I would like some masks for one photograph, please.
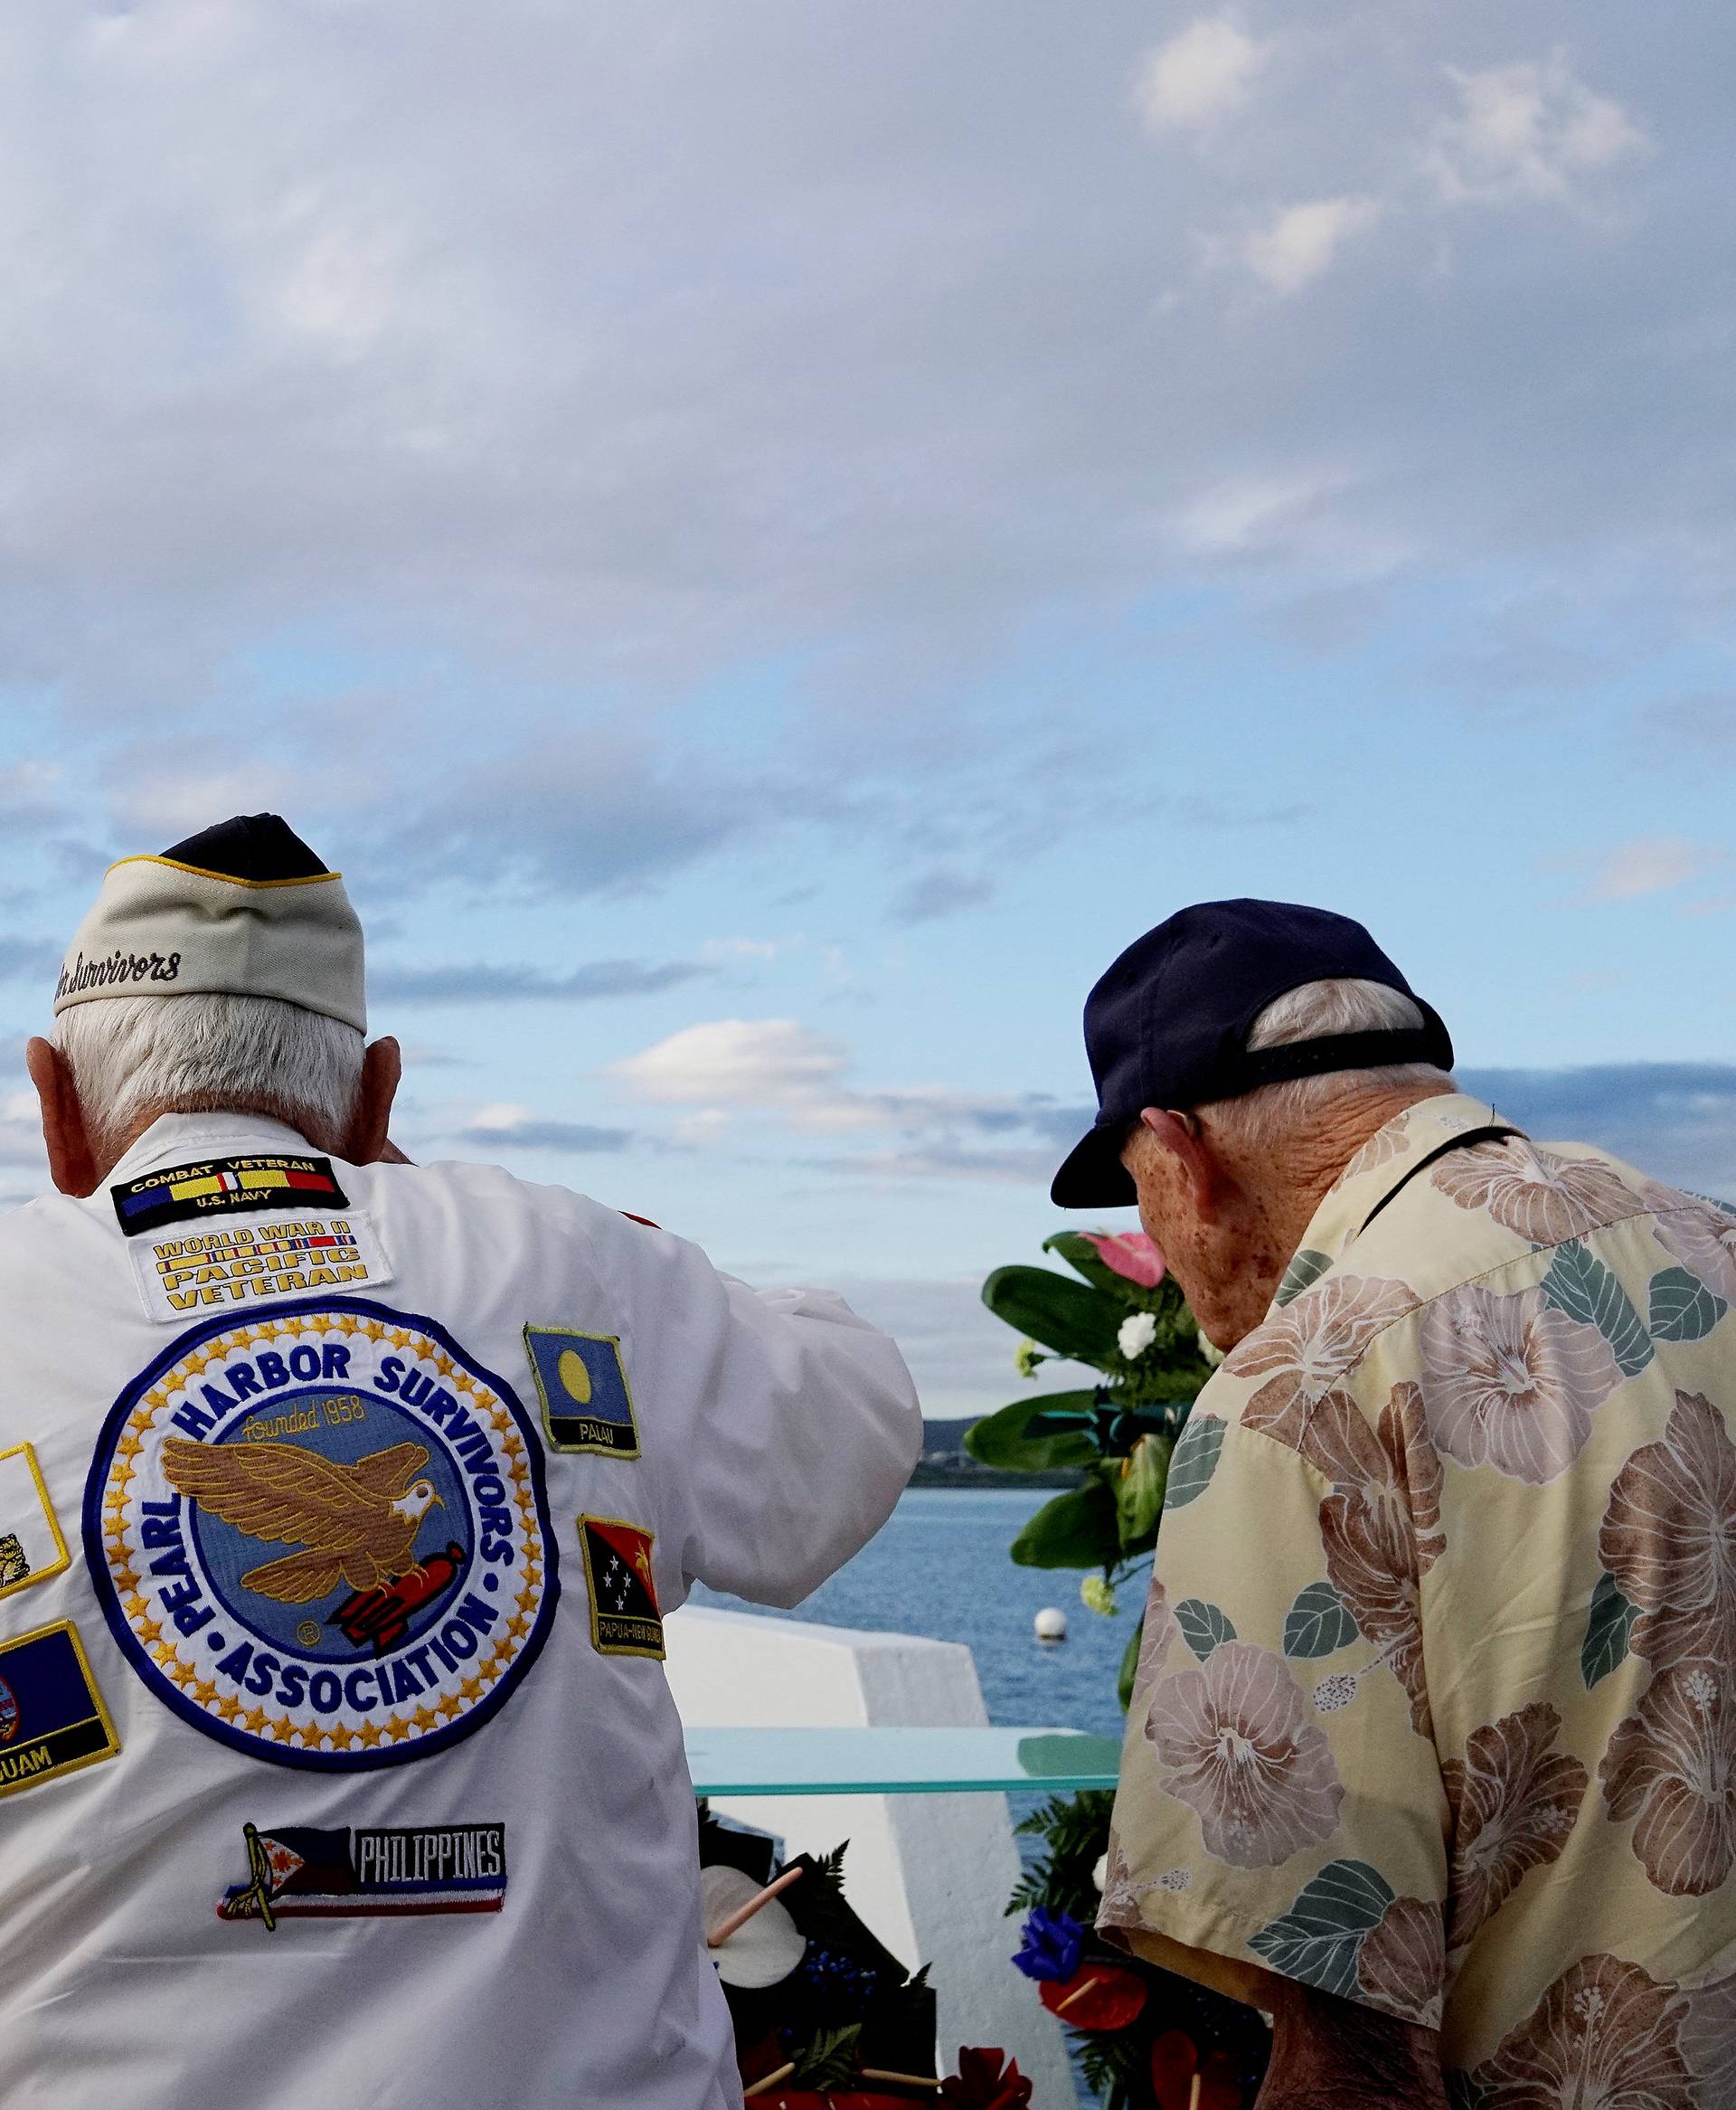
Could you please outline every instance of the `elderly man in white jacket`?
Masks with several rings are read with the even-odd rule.
[[[824,1292],[755,1293],[715,1271],[697,1248],[571,1193],[474,1165],[408,1166],[386,1142],[399,1056],[389,1040],[364,1049],[361,934],[341,885],[276,816],[255,816],[113,868],[71,950],[56,998],[55,1042],[31,1046],[57,1192],[0,1221],[0,2103],[71,2110],[708,2110],[737,2102],[728,2014],[703,1948],[694,1810],[662,1659],[662,1621],[698,1580],[766,1603],[793,1604],[861,1547],[887,1517],[920,1449],[920,1411],[897,1348]]]

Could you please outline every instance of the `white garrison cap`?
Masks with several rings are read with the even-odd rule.
[[[160,856],[128,856],[111,866],[66,956],[54,998],[56,1016],[72,1004],[118,996],[214,993],[275,998],[366,1030],[362,930],[338,873],[330,873],[278,815],[238,816],[174,846]]]

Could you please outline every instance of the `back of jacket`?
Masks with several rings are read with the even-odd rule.
[[[153,2110],[326,2105],[703,2110],[736,2100],[727,2012],[702,1947],[693,1799],[662,1663],[661,1620],[698,1580],[763,1603],[794,1604],[873,1534],[906,1481],[920,1444],[920,1413],[898,1350],[821,1292],[753,1292],[717,1273],[696,1248],[573,1195],[476,1166],[355,1168],[326,1159],[276,1122],[203,1114],[158,1121],[89,1201],[47,1197],[0,1222],[0,2104]]]

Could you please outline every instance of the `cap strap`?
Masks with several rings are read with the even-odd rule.
[[[1454,1056],[1444,1027],[1433,1024],[1418,1028],[1377,1029],[1304,1040],[1258,1050],[1224,1050],[1213,1095],[1236,1096],[1272,1083],[1339,1071],[1373,1068],[1411,1063],[1426,1063],[1449,1069]]]

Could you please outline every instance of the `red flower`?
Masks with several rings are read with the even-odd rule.
[[[958,2056],[959,2074],[942,2082],[939,2099],[955,2110],[1029,2110],[1033,2096],[1033,2083],[1020,2073],[1015,2062],[1007,2061],[1001,2048],[961,2048]]]
[[[1113,1272],[1142,1287],[1154,1288],[1162,1282],[1167,1270],[1164,1254],[1146,1235],[1136,1232],[1117,1235],[1084,1234],[1085,1242],[1094,1247],[1104,1264]]]
[[[1071,2028],[1111,2032],[1127,2027],[1141,2012],[1148,1997],[1146,1982],[1131,1972],[1112,1965],[1092,1964],[1083,1967],[1064,1983],[1052,1981],[1040,1984],[1039,1992],[1043,2004]]]

